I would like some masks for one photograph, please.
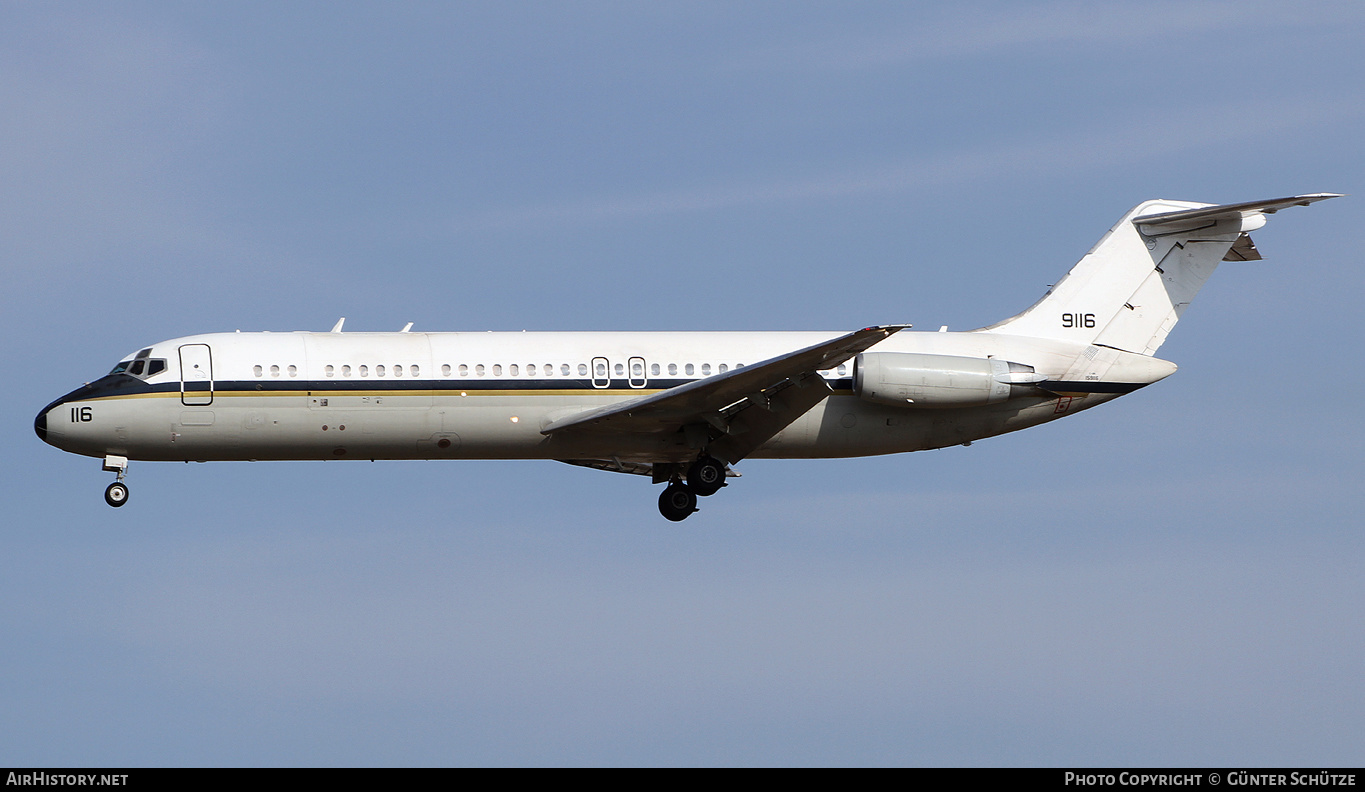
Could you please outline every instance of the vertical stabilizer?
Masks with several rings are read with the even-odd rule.
[[[1260,258],[1247,233],[1264,226],[1268,215],[1291,205],[1305,205],[1337,195],[1324,193],[1228,205],[1216,205],[1167,200],[1146,201],[1128,212],[1037,304],[1020,314],[984,330],[993,332],[1092,344],[1145,355],[1154,354],[1218,264],[1226,260],[1251,260]]]

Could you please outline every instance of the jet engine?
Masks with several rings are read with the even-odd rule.
[[[906,407],[937,408],[956,408],[986,405],[1006,400],[1014,393],[1016,386],[1026,387],[1041,380],[1032,366],[997,359],[894,352],[864,352],[855,359],[853,388],[856,395],[871,402]]]

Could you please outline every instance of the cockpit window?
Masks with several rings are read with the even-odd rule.
[[[143,356],[132,360],[121,361],[110,371],[108,375],[125,374],[144,379],[157,375],[167,369],[167,359],[148,359]]]

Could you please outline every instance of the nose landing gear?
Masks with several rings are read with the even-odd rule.
[[[116,472],[117,480],[106,488],[104,495],[107,504],[112,507],[120,507],[126,503],[129,496],[128,487],[123,483],[129,460],[125,457],[109,455],[104,458],[103,470],[107,472]]]

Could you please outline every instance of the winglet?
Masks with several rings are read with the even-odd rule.
[[[343,325],[345,321],[345,317],[341,317],[331,330],[330,332],[335,333],[341,333]]]

